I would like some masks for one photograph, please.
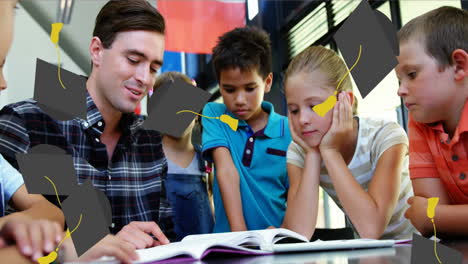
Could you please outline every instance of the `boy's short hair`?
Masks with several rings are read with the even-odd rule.
[[[269,36],[264,30],[254,27],[250,27],[237,28],[222,35],[219,39],[217,44],[213,49],[212,61],[214,66],[215,73],[218,80],[220,79],[220,72],[225,69],[238,68],[242,71],[247,71],[256,69],[261,77],[264,79],[271,73],[272,64],[271,49],[271,42]]]
[[[107,49],[110,48],[116,36],[119,32],[137,30],[146,30],[164,34],[165,30],[165,22],[163,16],[149,3],[145,0],[136,0],[128,1],[112,0],[107,3],[103,7],[96,18],[95,27],[93,32],[93,36],[97,36],[102,41],[103,47]]]
[[[468,11],[453,7],[444,6],[424,14],[413,19],[402,27],[398,33],[399,42],[402,43],[413,39],[422,40],[424,44],[426,53],[435,58],[441,68],[443,69],[453,64],[451,57],[452,53],[457,49],[462,49],[468,52]]]

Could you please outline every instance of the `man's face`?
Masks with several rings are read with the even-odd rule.
[[[1,0],[0,3],[0,63],[0,90],[6,89],[7,85],[3,75],[3,69],[8,51],[11,45],[13,33],[14,9],[17,3],[17,0]]]
[[[149,31],[125,31],[117,34],[115,39],[110,48],[106,49],[102,48],[93,49],[93,45],[100,45],[100,41],[95,38],[91,45],[91,53],[96,73],[97,78],[96,89],[102,107],[109,108],[107,111],[116,111],[124,113],[133,112],[137,105],[153,86],[156,78],[156,73],[162,65],[164,49],[164,36],[160,33]]]

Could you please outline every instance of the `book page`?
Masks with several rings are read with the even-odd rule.
[[[281,228],[275,229],[270,229],[247,231],[232,232],[222,233],[208,234],[196,235],[191,235],[186,237],[181,241],[187,241],[194,240],[201,241],[205,239],[215,239],[221,243],[227,243],[235,245],[254,246],[258,246],[262,249],[270,249],[272,244],[279,242],[285,238],[291,238],[295,242],[308,242],[307,238],[297,233],[290,230]]]
[[[318,240],[313,242],[305,243],[301,243],[281,244],[273,245],[273,252],[284,252],[307,251],[321,251],[326,250],[349,249],[368,248],[387,247],[391,247],[395,244],[395,240],[385,240],[363,239],[352,239],[348,240],[336,240],[324,241]]]
[[[140,259],[137,264],[146,263],[178,257],[186,258],[199,259],[203,258],[208,253],[212,251],[236,253],[250,255],[259,255],[270,254],[273,252],[257,249],[253,249],[243,246],[238,246],[225,240],[222,242],[216,238],[205,238],[203,239],[189,239],[184,241],[171,243],[171,244],[159,246],[151,248],[137,250],[137,254],[139,255]],[[248,237],[237,237],[236,241],[240,242],[249,241]]]
[[[260,248],[265,242],[263,236],[257,232],[253,231],[241,231],[237,232],[216,233],[210,234],[190,235],[185,237],[182,241],[195,241],[214,240],[220,243],[226,244],[234,246],[242,246],[256,248],[254,247]]]
[[[140,259],[137,263],[143,263],[152,261],[161,260],[183,255],[187,255],[195,259],[200,259],[206,249],[216,242],[212,240],[204,240],[202,241],[193,241],[175,242],[165,245],[149,248],[137,250],[137,255],[138,253]]]

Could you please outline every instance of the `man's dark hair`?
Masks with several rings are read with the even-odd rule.
[[[165,22],[163,16],[150,4],[145,0],[112,0],[107,3],[103,7],[96,18],[95,27],[93,32],[93,36],[97,36],[102,41],[103,47],[107,49],[110,48],[116,36],[119,32],[135,30],[142,30],[153,31],[159,33],[164,34],[165,30]]]
[[[264,79],[271,73],[272,64],[271,49],[271,43],[268,34],[261,29],[253,27],[245,27],[241,28],[237,28],[222,35],[219,39],[217,44],[213,49],[212,61],[214,66],[215,73],[219,81],[221,71],[227,69],[238,68],[243,71],[257,70],[259,75]]]

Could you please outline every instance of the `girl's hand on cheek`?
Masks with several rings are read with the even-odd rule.
[[[351,136],[353,129],[353,119],[352,108],[348,94],[344,92],[342,92],[338,95],[338,99],[332,111],[333,111],[332,123],[330,128],[327,133],[323,137],[319,147],[321,152],[326,151],[340,151],[340,147],[345,143],[347,137]]]
[[[289,127],[292,139],[296,143],[301,147],[303,148],[306,153],[306,154],[312,151],[318,151],[318,148],[316,147],[311,147],[301,138],[299,136],[295,131],[293,123],[290,121],[292,120],[289,113],[288,112]]]

